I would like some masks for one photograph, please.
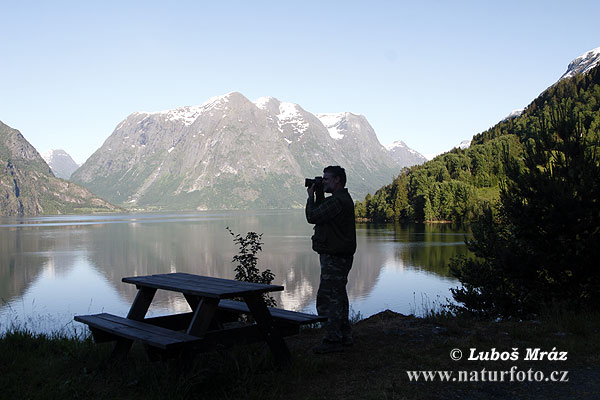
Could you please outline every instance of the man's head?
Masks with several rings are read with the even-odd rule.
[[[344,188],[346,184],[346,174],[344,168],[337,166],[327,166],[323,171],[323,177],[324,193],[333,193],[339,190]]]

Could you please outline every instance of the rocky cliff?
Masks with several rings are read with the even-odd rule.
[[[286,208],[303,206],[305,199],[304,177],[313,177],[321,174],[326,165],[340,165],[347,169],[349,190],[356,199],[361,198],[398,174],[401,168],[380,143],[365,117],[349,113],[313,115],[296,104],[283,102],[271,97],[264,97],[252,102],[239,93],[234,92],[211,99],[200,106],[186,107],[160,112],[135,112],[119,124],[107,140],[72,176],[72,180],[115,203],[148,208],[183,210],[254,208]]]
[[[80,186],[55,177],[46,163],[37,151],[23,136],[20,132],[0,122],[0,215],[14,216],[19,215],[58,214],[80,212],[105,211],[112,211],[117,209],[115,206],[95,196],[87,190]]]

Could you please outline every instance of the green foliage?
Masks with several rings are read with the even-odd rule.
[[[503,160],[507,178],[501,188],[500,203],[496,209],[488,208],[473,228],[474,239],[467,244],[480,259],[454,259],[451,265],[452,271],[462,284],[462,288],[452,290],[454,297],[461,305],[456,309],[486,316],[526,316],[537,313],[549,304],[560,303],[571,309],[595,306],[600,295],[600,269],[597,264],[600,254],[600,153],[600,133],[597,126],[590,122],[572,99],[561,99],[545,105],[525,145],[524,159],[506,153]]]
[[[496,197],[490,194],[498,193],[499,180],[505,176],[504,169],[501,161],[503,152],[507,150],[513,155],[518,156],[522,152],[520,143],[517,137],[512,134],[491,140],[484,144],[472,146],[467,150],[456,149],[444,154],[425,164],[406,169],[389,185],[383,187],[372,195],[368,195],[363,202],[357,202],[355,209],[357,217],[374,220],[399,221],[442,221],[465,222],[473,219],[489,201],[495,201]]]
[[[257,266],[258,258],[256,254],[262,250],[262,235],[255,232],[248,232],[245,237],[240,234],[235,234],[229,227],[225,227],[234,238],[233,240],[239,247],[239,253],[233,257],[232,262],[237,264],[234,269],[236,273],[235,279],[240,281],[264,284],[271,284],[275,276],[269,268],[261,272]],[[266,293],[263,295],[267,306],[276,306],[276,300]]]
[[[494,138],[509,134],[514,134],[523,142],[530,138],[539,128],[538,123],[540,117],[548,117],[548,105],[557,104],[564,100],[569,100],[573,111],[579,115],[584,126],[593,131],[597,131],[600,126],[600,68],[596,67],[584,75],[577,75],[569,79],[561,80],[537,97],[524,111],[520,117],[508,119],[481,133],[474,136],[472,144],[482,144]]]
[[[474,136],[470,147],[464,150],[456,148],[422,165],[403,170],[394,181],[355,205],[356,217],[373,220],[451,221],[461,222],[474,221],[484,208],[489,207],[499,200],[500,183],[507,178],[503,159],[506,152],[515,159],[523,159],[527,144],[541,128],[540,121],[549,121],[551,110],[563,102],[568,102],[570,110],[578,115],[581,125],[591,132],[597,132],[600,127],[600,66],[587,73],[560,81],[536,98],[519,117],[506,119],[487,130]]]

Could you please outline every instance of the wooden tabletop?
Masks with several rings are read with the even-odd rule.
[[[277,291],[282,291],[285,287],[278,285],[271,285],[254,283],[183,273],[169,273],[167,274],[159,274],[146,276],[126,277],[122,279],[123,282],[134,284],[139,287],[146,287],[174,291],[186,294],[221,299],[230,298],[253,294]]]

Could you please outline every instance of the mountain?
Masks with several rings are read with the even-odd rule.
[[[364,116],[354,114],[347,112],[334,114],[315,114],[327,129],[331,137],[340,142],[344,150],[352,156],[354,154],[362,154],[364,163],[372,162],[370,154],[360,151],[361,149],[378,148],[381,146],[373,129]],[[422,163],[427,160],[421,154],[410,148],[403,141],[396,141],[391,145],[383,147],[389,152],[392,159],[400,168],[406,167]],[[358,132],[365,132],[365,134],[355,134]]]
[[[130,115],[118,125],[102,146],[73,174],[72,180],[115,203],[138,207],[182,210],[197,209],[279,208],[302,207],[305,201],[304,177],[313,177],[321,174],[326,165],[342,165],[347,171],[349,191],[358,199],[388,181],[401,170],[378,140],[373,129],[364,116],[349,113],[313,115],[294,103],[282,102],[272,97],[264,97],[252,102],[239,93],[233,92],[209,100],[200,106],[180,108],[158,112],[137,112]]]
[[[506,179],[506,167],[504,163],[505,158],[523,159],[527,145],[544,132],[540,127],[551,119],[568,118],[572,113],[579,116],[577,129],[581,136],[595,144],[591,152],[597,147],[600,122],[600,63],[594,61],[594,54],[599,53],[597,49],[586,53],[569,64],[568,70],[575,75],[558,81],[539,95],[523,110],[519,110],[487,130],[473,136],[469,146],[458,146],[419,166],[413,167],[357,204],[356,211],[358,217],[370,219],[401,219],[419,221],[470,221],[477,217],[485,205],[499,201],[501,183]],[[595,63],[594,68],[587,67]]]
[[[576,58],[568,65],[567,70],[561,77],[560,80],[570,78],[580,74],[584,74],[587,73],[600,64],[600,47],[596,48],[588,51],[580,56]]]
[[[600,47],[598,47],[585,53],[571,61],[567,67],[567,71],[563,74],[559,80],[553,84],[553,86],[564,79],[571,78],[575,76],[587,73],[600,64]],[[503,119],[499,122],[503,122],[521,116],[525,110],[525,108],[520,108],[512,111]]]
[[[87,190],[77,185],[55,177],[46,163],[34,147],[24,138],[20,132],[0,122],[0,215],[7,215],[11,216],[20,215],[55,214],[69,213],[81,211],[112,211],[118,208],[95,196]]]
[[[399,140],[392,143],[391,145],[387,145],[386,148],[390,153],[395,162],[401,167],[407,167],[421,164],[427,161],[426,157],[414,150],[408,147],[403,141]]]
[[[52,149],[42,154],[42,158],[44,159],[51,169],[55,176],[64,179],[69,179],[72,174],[79,166],[71,157],[68,153],[61,149]]]

